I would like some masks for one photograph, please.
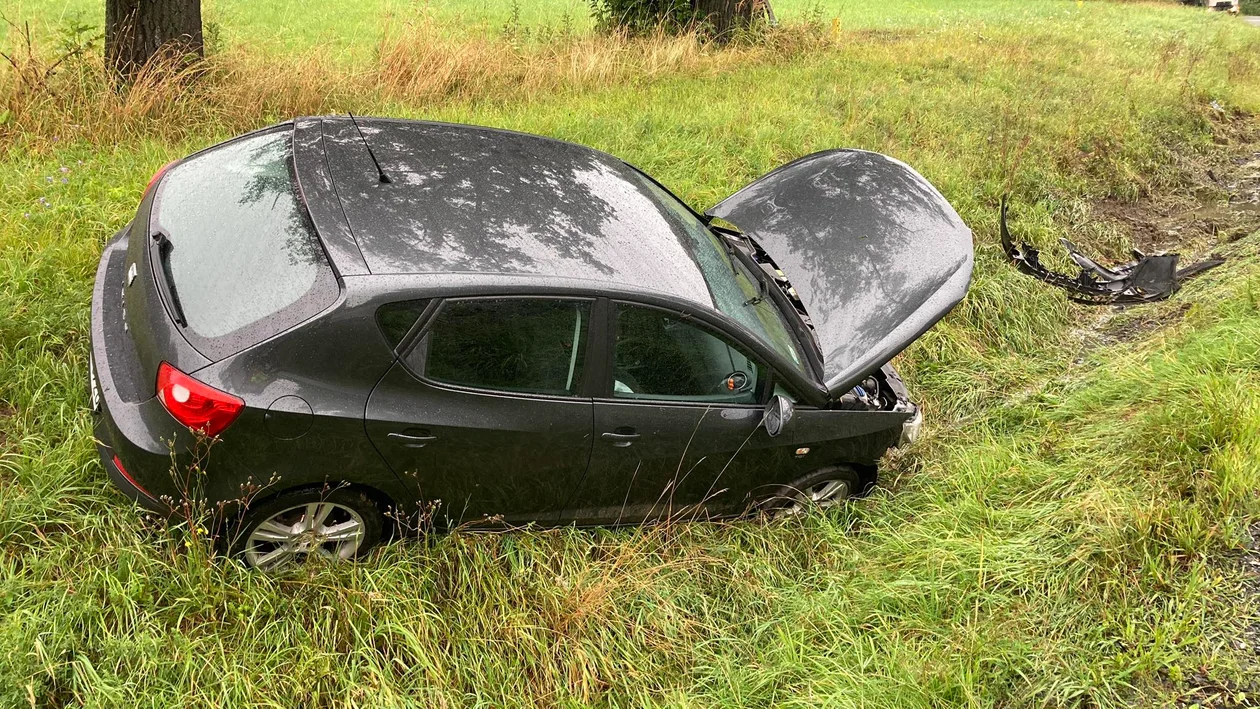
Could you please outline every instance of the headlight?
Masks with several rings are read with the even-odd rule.
[[[904,447],[913,443],[919,436],[923,422],[922,410],[916,406],[913,416],[908,420],[904,422],[900,438],[898,443],[898,447]]]

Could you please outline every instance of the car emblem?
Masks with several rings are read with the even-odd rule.
[[[134,281],[137,275],[137,265],[133,262],[129,267],[127,274],[127,285],[130,286]]]

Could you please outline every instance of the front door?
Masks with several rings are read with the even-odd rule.
[[[592,443],[592,402],[581,393],[590,309],[590,301],[540,298],[467,298],[445,300],[413,348],[380,380],[368,403],[365,426],[373,443],[405,483],[415,486],[419,498],[433,504],[439,523],[485,525],[551,520],[580,483],[587,469]]]
[[[769,479],[782,457],[760,423],[768,386],[768,370],[719,333],[681,315],[656,308],[626,303],[614,303],[611,380],[604,395],[594,405],[594,446],[591,465],[581,499],[590,507],[573,515],[582,521],[613,523],[688,516],[700,513],[736,513],[744,510],[750,480]]]

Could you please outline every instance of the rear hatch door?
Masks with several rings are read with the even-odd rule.
[[[180,328],[171,316],[160,292],[162,274],[155,270],[157,250],[149,223],[155,189],[151,188],[143,200],[135,218],[128,228],[126,258],[117,271],[117,280],[106,285],[106,306],[116,297],[122,317],[119,327],[107,331],[107,336],[119,342],[117,346],[133,352],[135,367],[130,373],[123,398],[127,401],[137,402],[154,396],[158,366],[165,360],[184,372],[195,371],[209,364],[210,360],[195,349],[180,332]]]
[[[294,327],[333,304],[340,292],[336,277],[304,205],[293,174],[292,126],[287,124],[252,133],[195,154],[171,166],[154,184],[132,227],[124,300],[128,320],[147,381],[154,382],[160,361],[166,360],[188,374]]]

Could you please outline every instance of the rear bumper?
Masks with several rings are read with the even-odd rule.
[[[125,229],[106,244],[97,272],[92,300],[89,377],[90,399],[93,409],[93,431],[102,463],[110,479],[126,496],[148,509],[158,512],[169,512],[169,507],[163,500],[178,500],[170,472],[172,443],[178,438],[177,427],[153,396],[151,386],[144,386],[134,345],[123,323],[121,295],[125,276],[127,233]]]
[[[100,438],[105,428],[103,416],[97,414],[95,427],[97,448],[102,466],[115,486],[128,498],[142,507],[150,511],[161,514],[169,514],[171,510],[167,504],[154,497],[131,478],[129,474],[121,464],[121,460],[114,451],[113,447],[107,444]]]
[[[203,504],[210,508],[239,496],[240,481],[248,479],[248,472],[242,465],[226,465],[220,451],[211,449],[172,417],[155,396],[156,382],[144,369],[135,340],[124,319],[127,302],[123,293],[127,279],[127,230],[123,230],[106,244],[98,269],[92,299],[90,347],[90,397],[94,422],[93,429],[102,465],[111,481],[129,498],[145,508],[164,515],[183,510],[187,503]],[[203,470],[213,465],[218,475],[209,477]]]

